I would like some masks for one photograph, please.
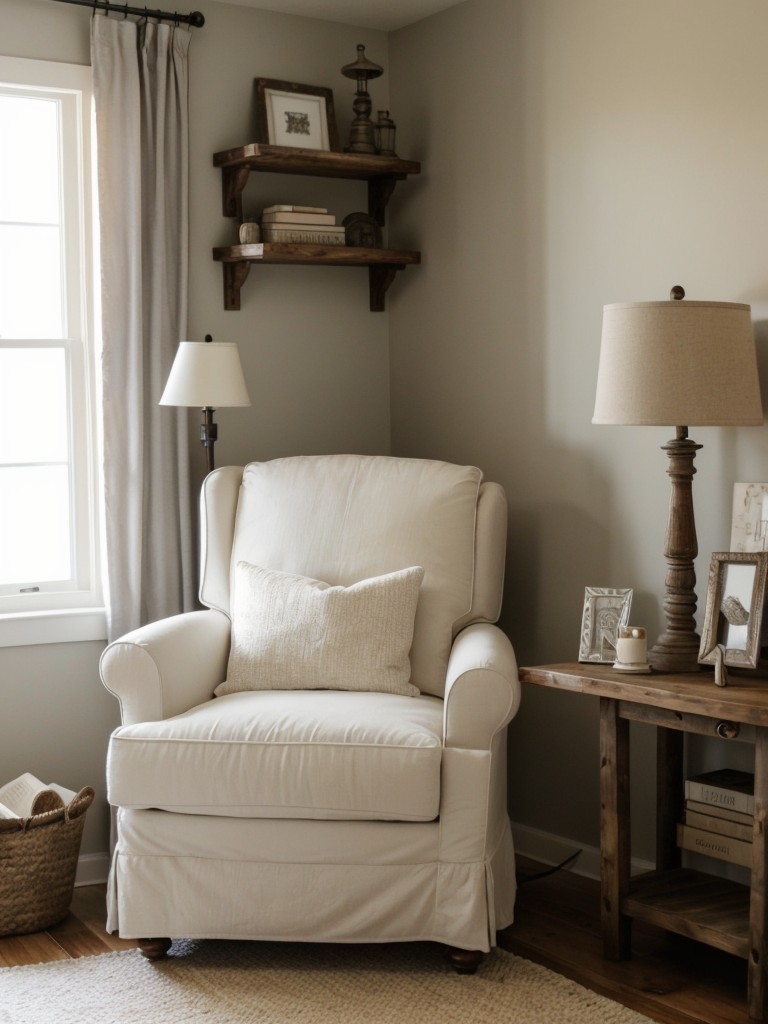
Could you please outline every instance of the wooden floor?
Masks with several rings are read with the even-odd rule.
[[[634,924],[633,959],[615,964],[603,960],[599,923],[599,883],[563,871],[541,878],[534,877],[543,867],[520,857],[518,867],[520,884],[515,923],[503,938],[503,946],[518,955],[540,963],[638,1011],[663,1024],[749,1024],[746,1003],[746,963],[738,958],[648,927]],[[135,943],[105,934],[105,886],[76,888],[70,915],[59,925],[39,934],[0,939],[0,966],[10,966],[79,957],[133,947]]]

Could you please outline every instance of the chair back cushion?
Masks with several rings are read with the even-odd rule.
[[[505,526],[503,491],[495,485],[482,485],[481,470],[437,461],[354,455],[292,457],[215,471],[206,478],[201,498],[202,560],[200,597],[203,604],[231,615],[230,595],[238,561],[310,578],[341,587],[414,566],[424,567],[411,650],[411,681],[421,692],[443,696],[450,647],[458,629],[481,618],[493,621],[498,616],[503,578]],[[490,486],[483,514],[478,517],[480,493]],[[479,517],[485,524],[483,539],[476,535]],[[476,567],[482,567],[487,580],[476,580]]]

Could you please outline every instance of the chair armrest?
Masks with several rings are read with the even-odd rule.
[[[123,724],[160,720],[171,717],[213,697],[213,689],[225,679],[232,626],[228,617],[217,611],[206,610],[173,616],[136,629],[108,645],[100,658],[100,672],[104,687],[119,699]]]
[[[519,707],[521,692],[515,655],[509,639],[496,625],[478,622],[466,628],[455,639],[449,661],[446,682],[444,720],[444,746],[489,751],[494,735],[511,721]]]

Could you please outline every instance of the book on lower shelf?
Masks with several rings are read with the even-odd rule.
[[[304,243],[324,245],[345,245],[345,230],[344,226],[294,224],[290,225],[282,224],[263,223],[262,228],[263,241],[269,243]]]
[[[718,819],[724,819],[730,821],[748,825],[752,827],[754,817],[751,813],[735,811],[722,807],[689,799],[685,801],[685,806],[687,810]]]
[[[725,768],[705,773],[685,779],[685,795],[686,799],[737,812],[750,814],[754,814],[754,774],[736,769]]]
[[[751,816],[748,822],[733,820],[728,817],[712,815],[695,810],[686,805],[683,824],[712,833],[737,839],[751,843],[753,836],[753,824]]]
[[[263,209],[262,214],[290,213],[328,214],[328,209],[319,207],[301,205],[287,204],[274,204]]]
[[[335,215],[324,212],[296,211],[272,211],[264,210],[262,217],[262,227],[269,224],[300,225],[335,225],[336,221]]]
[[[680,848],[746,867],[751,867],[752,861],[752,843],[729,836],[711,832],[685,824],[677,824],[677,843]]]

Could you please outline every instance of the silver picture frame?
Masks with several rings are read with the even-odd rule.
[[[721,658],[723,664],[733,667],[756,668],[760,658],[762,630],[768,574],[768,552],[716,552],[711,557],[705,616],[698,659],[701,664],[716,664]]]
[[[594,663],[613,663],[616,659],[616,645],[619,627],[628,625],[633,592],[633,588],[612,588],[586,587],[582,618],[579,657],[579,662]]]

